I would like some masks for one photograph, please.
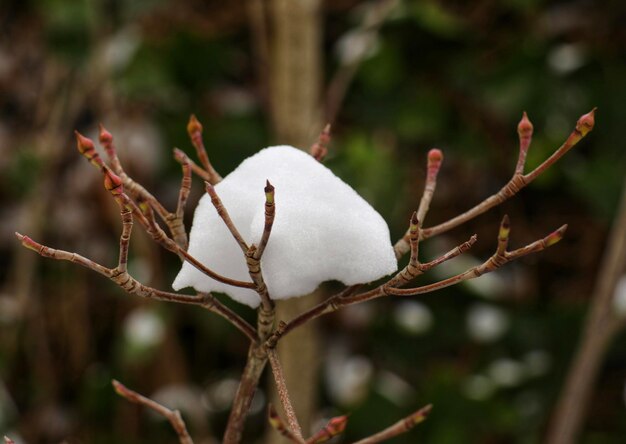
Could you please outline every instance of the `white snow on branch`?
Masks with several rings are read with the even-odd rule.
[[[397,264],[390,239],[389,229],[383,218],[354,190],[308,154],[289,146],[278,146],[265,149],[247,159],[214,188],[247,244],[256,244],[260,241],[264,225],[265,180],[269,180],[275,188],[276,214],[271,236],[261,262],[264,277],[272,299],[284,299],[308,294],[324,281],[337,280],[349,285],[374,281],[397,270]],[[247,267],[241,250],[212,205],[210,197],[206,194],[200,201],[196,210],[190,236],[189,253],[214,271],[234,279],[250,281]],[[232,287],[213,280],[185,261],[173,285],[174,290],[191,287],[204,292],[214,291],[226,293],[235,300],[253,307],[259,306],[259,298],[253,290]]]

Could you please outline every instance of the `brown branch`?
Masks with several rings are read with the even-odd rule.
[[[299,444],[306,444],[303,438],[295,433],[290,427],[285,424],[272,404],[270,403],[268,406],[268,421],[274,430],[275,430],[282,436],[292,442]]]
[[[407,432],[413,428],[418,424],[424,421],[432,409],[432,405],[430,404],[417,411],[380,432],[367,438],[355,442],[354,444],[376,444],[390,439]]]
[[[129,401],[146,407],[165,417],[170,423],[177,434],[181,444],[193,444],[193,441],[188,432],[179,410],[172,410],[126,387],[117,380],[113,380],[112,383],[117,394]]]
[[[343,307],[363,302],[385,296],[409,296],[427,293],[478,277],[494,270],[511,261],[532,253],[541,251],[561,240],[568,225],[564,225],[544,238],[536,241],[526,246],[510,252],[496,253],[483,263],[455,276],[427,285],[413,288],[401,289],[393,287],[398,281],[398,274],[385,283],[369,291],[340,297],[337,295],[333,296],[288,322],[281,324],[268,341],[268,346],[276,342],[285,335],[304,324],[323,315],[334,312]],[[440,257],[428,263],[419,266],[423,272],[468,250],[476,240],[475,234],[471,239]],[[506,226],[504,219],[499,234],[503,233],[502,226]]]
[[[193,145],[200,161],[209,178],[208,182],[214,185],[221,181],[222,178],[213,167],[209,159],[203,142],[202,133],[203,129],[201,124],[198,120],[195,115],[191,114],[187,127],[187,131]]]
[[[319,135],[317,141],[310,147],[309,152],[310,155],[320,162],[322,162],[326,156],[328,152],[328,146],[330,142],[331,138],[331,125],[327,124]]]
[[[76,253],[51,248],[36,242],[27,236],[15,233],[23,246],[34,251],[40,255],[52,259],[70,261],[97,272],[108,278],[130,294],[153,300],[196,305],[200,306],[223,317],[245,334],[252,341],[258,341],[255,329],[238,315],[219,302],[215,297],[208,293],[201,293],[197,295],[186,295],[159,290],[142,284],[130,275],[127,271],[123,271],[118,268],[108,268],[97,263]]]
[[[443,159],[443,153],[438,148],[434,148],[429,151],[427,158],[427,175],[424,189],[416,215],[418,222],[418,228],[421,229],[423,222],[428,212],[436,187],[437,178]],[[400,241],[394,245],[394,251],[397,258],[401,257],[410,249],[410,245],[407,241],[411,234],[408,230]]]
[[[265,222],[262,236],[255,254],[255,259],[261,260],[261,258],[269,240],[275,217],[275,189],[267,179],[265,189],[264,189],[266,198],[265,207]]]
[[[331,418],[325,426],[306,441],[306,444],[313,444],[322,443],[328,441],[333,438],[343,433],[347,425],[348,415],[344,415],[340,416]]]
[[[603,254],[602,262],[597,276],[591,298],[591,305],[581,337],[556,406],[547,436],[546,442],[552,444],[567,444],[575,441],[581,433],[596,381],[608,348],[616,335],[624,329],[626,319],[618,314],[614,306],[615,289],[619,279],[626,269],[626,180],[623,184],[621,200]]]
[[[246,254],[249,248],[247,244],[234,224],[227,210],[210,182],[205,182],[206,191],[209,195],[212,203],[221,219],[237,242],[244,254]]]
[[[264,347],[260,346],[256,343],[252,343],[249,349],[245,367],[233,402],[228,421],[223,438],[223,444],[239,444],[241,440],[244,423],[261,376],[267,362],[267,354]]]
[[[269,351],[267,352],[278,394],[280,400],[286,415],[290,430],[300,442],[304,441],[301,428],[298,422],[290,397],[280,361],[275,348],[267,350]]]
[[[173,149],[174,155],[174,159],[178,162],[182,164],[183,159],[189,164],[193,173],[194,173],[204,181],[209,181],[210,183],[211,178],[209,174],[186,155],[184,152],[177,148]]]
[[[450,230],[466,222],[500,204],[513,196],[529,184],[564,155],[594,128],[594,116],[596,109],[595,107],[593,110],[579,118],[575,128],[564,143],[547,159],[533,170],[525,175],[518,171],[523,171],[523,164],[521,169],[518,165],[510,181],[499,191],[474,207],[450,220],[429,228],[423,229],[421,235],[421,239],[426,239]],[[525,153],[520,153],[518,164],[525,161]],[[521,125],[524,121],[524,117],[520,123]]]

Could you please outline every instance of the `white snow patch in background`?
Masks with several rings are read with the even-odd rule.
[[[414,335],[419,335],[428,332],[432,327],[434,322],[434,318],[432,313],[428,307],[422,303],[414,301],[405,301],[398,304],[395,308],[393,313],[393,317],[397,325],[405,332]]]
[[[479,303],[473,305],[468,311],[466,320],[468,332],[471,338],[478,342],[492,342],[498,340],[506,331],[509,327],[509,318],[505,311],[495,306],[483,303]]]
[[[273,299],[284,299],[311,293],[322,281],[337,280],[347,285],[370,282],[396,271],[397,265],[387,225],[382,217],[348,185],[308,154],[290,146],[277,146],[264,149],[244,162],[214,187],[239,231],[248,244],[260,242],[264,224],[265,180],[269,180],[275,187],[276,215],[271,236],[262,260],[264,278]],[[242,252],[213,206],[209,196],[205,194],[200,201],[196,210],[190,236],[189,253],[214,271],[234,279],[251,281]],[[213,280],[186,262],[172,285],[176,291],[189,286],[204,292],[223,292],[240,302],[255,308],[259,303],[258,295],[252,290],[232,287]]]

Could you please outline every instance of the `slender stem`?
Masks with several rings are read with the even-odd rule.
[[[246,254],[249,247],[241,235],[230,217],[228,212],[211,183],[205,182],[207,195],[209,194],[212,203],[221,219],[237,242],[244,254]]]
[[[127,266],[128,258],[130,237],[131,235],[133,223],[131,211],[127,207],[123,207],[121,211],[122,225],[122,233],[120,237],[119,248],[119,254],[118,269],[123,271],[127,271]]]
[[[208,173],[187,156],[182,151],[175,147],[174,152],[174,157],[177,162],[182,163],[183,157],[179,154],[182,154],[191,167],[192,172],[202,179],[204,181],[210,182],[212,178]]]
[[[190,117],[189,122],[187,126],[187,130],[193,146],[196,150],[196,152],[201,163],[209,177],[208,183],[209,182],[214,185],[222,180],[222,178],[213,167],[208,157],[204,144],[202,136],[202,126],[193,113]]]
[[[277,431],[281,436],[294,443],[299,444],[306,444],[303,438],[299,436],[283,422],[278,413],[271,403],[268,406],[268,420],[273,429]]]
[[[193,441],[188,432],[179,410],[172,410],[134,391],[129,389],[115,379],[112,383],[117,393],[129,401],[146,407],[165,417],[170,423],[178,435],[179,441],[182,444],[193,444]]]
[[[266,199],[265,206],[265,220],[263,233],[255,254],[256,259],[260,260],[266,247],[270,237],[275,217],[275,188],[267,180],[265,190]]]
[[[510,181],[498,192],[469,210],[445,222],[423,230],[421,239],[426,239],[450,230],[470,220],[509,199],[533,181],[542,173],[557,161],[582,139],[587,133],[593,129],[595,108],[591,112],[582,116],[578,121],[576,127],[568,137],[566,141],[547,159],[532,171],[525,175],[518,172],[523,169],[518,166]]]
[[[261,376],[267,361],[267,355],[264,348],[256,344],[252,344],[249,350],[247,360],[233,403],[223,439],[223,444],[238,444],[241,442],[244,423]]]
[[[432,405],[429,404],[417,411],[380,432],[367,438],[355,442],[354,444],[376,444],[390,439],[407,432],[420,423],[424,421],[432,409]]]
[[[553,245],[561,239],[568,225],[564,225],[544,238],[513,251],[502,254],[496,253],[483,263],[464,272],[443,280],[428,285],[412,288],[402,289],[391,287],[389,283],[395,283],[396,277],[372,290],[343,297],[333,296],[278,328],[274,335],[269,339],[268,346],[276,342],[281,338],[298,327],[323,315],[334,312],[343,307],[386,296],[410,296],[432,292],[468,280],[473,279],[492,271],[509,262],[531,253],[537,252]],[[453,257],[468,249],[476,239],[474,235],[469,241],[456,248],[442,257],[447,258]],[[445,259],[436,259],[433,263],[441,263]],[[423,266],[428,267],[429,263]]]
[[[291,400],[283,372],[276,349],[269,349],[267,353],[276,385],[278,394],[280,400],[286,415],[290,430],[293,432],[298,439],[303,440],[302,431],[297,419]]]
[[[608,346],[617,333],[623,329],[625,320],[616,316],[613,306],[613,300],[617,283],[626,266],[626,180],[623,185],[621,201],[612,229],[606,244],[601,266],[596,280],[590,309],[582,336],[555,409],[547,440],[551,444],[566,444],[574,441],[581,431],[595,382]]]

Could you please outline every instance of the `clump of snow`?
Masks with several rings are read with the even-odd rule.
[[[397,264],[391,243],[389,230],[383,218],[349,186],[309,155],[291,146],[277,146],[264,149],[248,159],[214,187],[239,231],[249,245],[260,241],[264,225],[265,180],[269,180],[275,188],[276,214],[271,236],[261,262],[264,277],[272,299],[284,299],[311,293],[322,281],[337,280],[347,285],[370,282],[396,271]],[[208,267],[225,276],[246,281],[250,279],[242,252],[213,206],[209,196],[205,195],[200,201],[195,213],[190,236],[189,253]],[[189,286],[204,292],[213,291],[226,293],[235,300],[253,307],[259,306],[259,297],[254,291],[225,285],[206,276],[186,261],[173,284],[175,291]]]

